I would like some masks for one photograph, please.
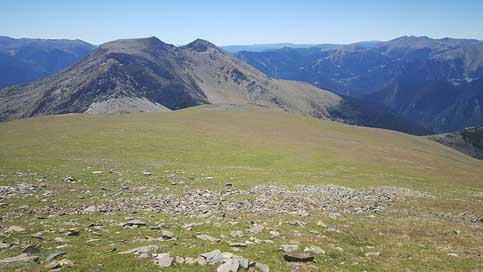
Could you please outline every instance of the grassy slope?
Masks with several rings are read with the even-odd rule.
[[[478,159],[483,160],[483,128],[467,128],[461,132],[449,133],[432,135],[428,136],[428,138],[450,147],[463,153]]]
[[[5,225],[21,225],[33,232],[76,218],[83,224],[97,220],[110,220],[121,223],[127,215],[117,214],[101,216],[70,216],[53,218],[42,227],[34,218],[27,216],[12,217],[12,209],[26,203],[32,206],[56,205],[70,207],[100,203],[117,197],[98,190],[103,186],[116,186],[106,181],[114,179],[106,173],[111,169],[121,172],[122,178],[132,180],[134,186],[147,186],[170,187],[166,171],[183,170],[184,174],[176,177],[185,181],[193,180],[189,188],[207,188],[220,191],[228,181],[239,187],[247,189],[258,183],[285,184],[330,183],[353,187],[392,185],[430,192],[435,198],[414,200],[397,204],[375,218],[370,219],[364,216],[348,216],[336,219],[327,218],[323,215],[315,215],[302,219],[309,224],[302,236],[292,238],[327,249],[328,254],[318,258],[316,269],[338,269],[352,271],[406,270],[457,270],[481,269],[482,231],[458,220],[449,220],[434,214],[456,214],[466,212],[482,217],[483,163],[430,140],[386,130],[347,126],[338,123],[299,117],[282,113],[259,111],[222,111],[212,110],[216,106],[204,106],[175,112],[134,114],[117,116],[98,116],[76,115],[43,117],[0,124],[0,185],[11,184],[21,179],[15,176],[15,171],[34,172],[47,176],[49,189],[55,191],[59,197],[42,202],[37,197],[7,200]],[[85,244],[88,237],[73,238],[70,242],[74,248],[67,248],[68,257],[75,262],[78,270],[96,269],[98,262],[113,271],[156,270],[150,261],[141,261],[105,252],[114,244],[121,249],[132,248],[134,244],[128,244],[136,237],[143,237],[149,230],[125,230],[109,227],[109,235],[102,235],[97,246]],[[192,233],[174,227],[173,231],[182,239],[178,242],[168,242],[170,252],[185,255],[194,255],[213,248],[229,250],[226,246],[208,244],[190,240]],[[274,271],[286,271],[288,267],[277,251],[264,245],[255,245],[239,255],[268,263]],[[325,238],[313,238],[307,230],[317,228],[315,223],[320,219],[342,229],[342,233],[325,233]],[[188,223],[190,219],[153,213],[143,213],[136,216],[152,222]],[[291,216],[274,216],[270,219],[251,216],[231,215],[233,219],[245,224],[250,219],[275,225],[281,220],[289,220]],[[222,224],[199,229],[214,234],[225,234],[238,227]],[[364,258],[360,249],[369,245],[383,251],[383,258]],[[82,180],[82,184],[66,185],[60,179],[68,174]],[[92,198],[79,198],[79,192],[89,190],[93,192]],[[290,240],[290,230],[284,225],[279,228],[287,234],[287,244]],[[143,169],[154,173],[155,178],[142,176]],[[47,238],[43,248],[52,249],[53,243]],[[458,252],[461,256],[457,258],[448,256],[448,252]],[[92,174],[93,169],[105,171],[101,176]],[[454,229],[460,230],[462,235],[447,234]],[[333,250],[334,246],[344,247],[344,253]],[[3,252],[0,256],[14,255],[19,252]],[[173,191],[181,191],[186,188],[171,186]],[[61,234],[49,233],[46,237],[53,238]],[[34,182],[32,177],[22,178],[28,182]],[[213,176],[211,180],[199,179],[205,176]],[[188,248],[186,244],[194,244],[195,248]],[[29,240],[26,234],[20,241]],[[52,252],[47,249],[42,255]]]

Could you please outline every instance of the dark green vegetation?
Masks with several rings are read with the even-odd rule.
[[[316,263],[299,264],[298,271],[478,271],[482,269],[481,257],[483,253],[482,207],[483,203],[483,163],[428,139],[386,130],[358,127],[250,107],[211,105],[171,112],[130,114],[116,116],[82,115],[50,116],[0,123],[0,186],[17,184],[21,182],[38,185],[38,191],[17,195],[1,200],[0,240],[13,246],[0,251],[0,259],[18,255],[28,243],[41,244],[40,252],[32,254],[43,258],[55,251],[66,251],[65,257],[74,264],[67,271],[159,271],[151,258],[143,259],[117,253],[139,246],[153,244],[160,246],[159,252],[169,252],[174,256],[196,256],[200,253],[215,249],[226,251],[269,265],[271,271],[293,271],[295,266],[284,261],[278,248],[284,244],[299,244],[302,249],[306,246],[318,246],[327,252],[316,256]],[[275,213],[226,212],[225,216],[193,216],[166,213],[134,206],[134,210],[103,213],[74,214],[70,211],[91,206],[114,205],[128,199],[134,200],[149,196],[182,195],[194,189],[205,189],[215,192],[225,191],[227,182],[237,189],[248,190],[260,184],[291,187],[302,184],[333,184],[358,189],[383,186],[405,188],[422,195],[384,204],[384,211],[368,213],[341,213],[338,217],[322,211],[303,216]],[[236,252],[224,241],[214,243],[194,238],[196,231],[240,242],[252,236],[258,239],[271,239],[273,244],[262,243],[250,245]],[[22,265],[4,266],[1,271],[39,271],[45,264],[27,263]],[[162,271],[215,271],[216,267],[174,265]],[[161,230],[169,230],[178,237],[176,241],[149,241],[146,237],[159,237]],[[120,227],[130,217],[146,221],[147,226],[134,229]],[[252,222],[265,226],[265,230],[255,234],[246,233]],[[254,197],[250,194],[230,197],[229,201],[242,201]],[[246,235],[242,238],[233,238],[229,233],[241,229]],[[65,236],[70,228],[81,230],[79,236]],[[190,230],[182,227],[186,223],[205,223]],[[24,232],[7,232],[12,225],[24,228]],[[301,220],[306,224],[300,227],[288,222]],[[280,237],[272,237],[268,230],[278,230]],[[66,176],[75,177],[76,183],[63,181]],[[31,236],[41,231],[43,240]]]
[[[430,138],[441,143],[478,159],[483,159],[483,128],[467,128],[461,132],[455,133],[450,133],[430,136]]]
[[[43,115],[73,113],[115,114],[129,112],[154,112],[176,110],[197,105],[225,103],[234,104],[254,104],[277,110],[324,119],[334,119],[351,124],[375,126],[419,134],[427,132],[423,128],[401,120],[399,116],[379,107],[370,107],[358,106],[363,102],[354,100],[341,106],[345,98],[302,82],[272,79],[209,42],[199,39],[185,46],[179,47],[164,43],[155,37],[141,39],[118,40],[101,45],[97,50],[79,63],[60,74],[29,84],[4,89],[0,93],[0,121]],[[388,113],[385,119],[390,122],[380,122],[371,118],[376,111]],[[333,110],[344,111],[349,110],[357,114],[345,114],[330,115]],[[357,119],[352,118],[357,115]]]
[[[480,107],[483,103],[483,42],[478,40],[452,39],[431,39],[427,37],[404,37],[385,42],[362,43],[329,47],[297,48],[286,48],[262,52],[241,52],[237,54],[240,58],[261,71],[274,78],[305,81],[319,87],[333,91],[339,94],[363,98],[371,102],[384,104],[410,121],[417,122],[429,129],[439,132],[458,131],[466,127],[483,125],[483,112]]]
[[[94,46],[79,40],[30,39],[16,39],[0,36],[0,88],[36,80],[49,76],[65,69],[73,65],[86,56],[96,48]]]

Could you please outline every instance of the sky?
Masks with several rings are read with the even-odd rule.
[[[347,43],[376,40],[388,40],[405,35],[428,36],[434,38],[441,38],[445,37],[483,39],[483,1],[477,0],[320,0],[255,0],[232,1],[186,0],[137,0],[84,0],[80,1],[60,0],[0,0],[0,36],[35,38],[56,38],[79,39],[95,44],[99,44],[116,39],[155,36],[166,42],[178,45],[186,44],[197,38],[206,39],[218,45],[231,45],[287,42],[309,44],[332,43]]]

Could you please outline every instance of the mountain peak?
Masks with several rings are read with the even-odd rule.
[[[199,39],[197,39],[190,43],[185,46],[186,47],[198,52],[204,52],[208,50],[209,48],[213,48],[219,50],[219,48],[211,42],[201,39],[197,38]]]
[[[106,49],[114,51],[122,50],[123,51],[127,50],[132,51],[130,50],[141,51],[150,51],[154,49],[159,49],[175,47],[173,45],[165,43],[156,37],[152,36],[144,38],[124,39],[120,39],[105,43],[100,46],[101,49]]]

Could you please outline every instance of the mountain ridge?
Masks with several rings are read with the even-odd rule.
[[[78,112],[111,114],[135,111],[159,111],[174,110],[204,104],[257,104],[270,108],[323,119],[334,119],[352,124],[365,125],[367,120],[352,121],[353,115],[332,115],[333,110],[338,108],[343,98],[331,92],[319,89],[307,83],[272,79],[208,41],[198,39],[187,45],[178,47],[163,42],[155,37],[138,39],[125,39],[109,42],[100,46],[85,59],[63,72],[40,81],[4,89],[0,93],[0,120],[8,120],[42,115]],[[404,128],[393,127],[395,122],[387,122],[380,124],[368,122],[372,125],[422,134],[428,132],[416,126]],[[358,116],[371,116],[366,111]],[[391,119],[400,117],[388,114]],[[357,107],[349,107],[357,112]],[[360,107],[365,111],[371,110]]]
[[[483,76],[483,41],[472,39],[432,39],[428,37],[404,36],[369,47],[353,46],[349,45],[331,49],[307,48],[298,49],[287,48],[265,52],[241,52],[236,55],[271,77],[305,81],[325,89],[329,89],[339,94],[362,98],[368,101],[386,105],[399,114],[411,121],[419,123],[427,128],[438,132],[457,131],[469,126],[483,125],[483,115],[480,110],[483,99],[483,90],[478,87]],[[466,111],[475,113],[468,122],[464,117]],[[437,107],[428,102],[432,100],[444,102]],[[463,116],[457,120],[453,116]]]
[[[32,39],[24,38],[16,39],[4,36],[0,36],[0,88],[33,81],[46,77],[61,71],[76,63],[81,59],[91,53],[96,48],[85,41],[78,40],[56,39]]]

